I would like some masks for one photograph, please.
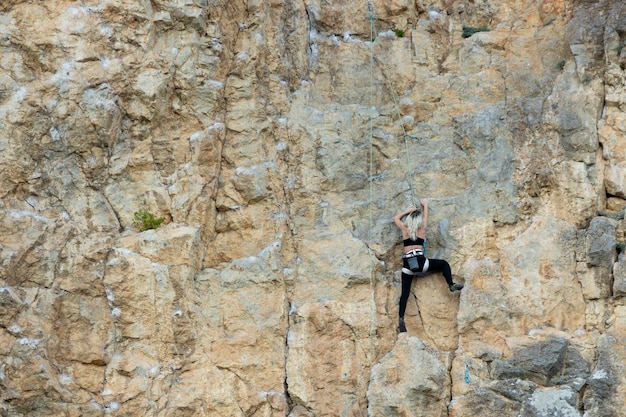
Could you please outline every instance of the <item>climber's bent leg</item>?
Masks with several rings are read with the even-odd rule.
[[[450,286],[454,284],[452,280],[451,269],[449,264],[447,261],[439,259],[430,259],[429,266],[430,272],[439,272],[443,273],[446,283]]]
[[[464,285],[454,283],[452,279],[451,269],[449,264],[447,261],[439,259],[430,259],[429,270],[432,272],[442,272],[447,284],[448,284],[450,291],[456,291],[462,289]]]

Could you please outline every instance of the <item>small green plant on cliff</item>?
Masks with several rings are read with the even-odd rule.
[[[624,253],[624,251],[626,248],[626,243],[620,242],[619,242],[615,244],[615,247],[618,253]]]
[[[626,44],[622,43],[620,44],[615,48],[614,49],[617,53],[619,56],[621,53],[621,52],[625,45]]]
[[[464,26],[463,29],[463,35],[462,33],[463,38],[467,38],[470,37],[476,33],[481,32],[486,32],[490,31],[490,29],[486,27],[470,27]]]
[[[156,229],[160,226],[165,219],[162,217],[156,218],[150,211],[143,209],[145,210],[140,210],[134,213],[134,220],[133,224],[140,226],[140,229],[142,232],[147,230]]]
[[[394,32],[398,38],[403,38],[405,34],[405,31],[400,29],[393,29]]]
[[[557,63],[557,68],[559,71],[563,70],[564,67],[566,62],[567,61],[563,60]]]

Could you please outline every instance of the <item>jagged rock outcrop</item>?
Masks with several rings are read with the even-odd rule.
[[[0,1],[0,416],[292,416],[616,417],[626,410],[626,274],[624,209],[626,204],[626,6],[618,0],[466,1],[419,0],[367,1],[86,0],[79,2]],[[401,246],[393,215],[423,196],[431,199],[427,255],[450,260],[456,281],[466,283],[461,293],[450,293],[441,276],[433,274],[415,279],[406,314],[407,334],[396,334]],[[134,214],[144,209],[165,222],[155,230],[141,231]]]
[[[370,387],[368,393],[368,415],[396,415],[417,416],[421,415],[438,416],[446,416],[449,387],[449,380],[447,376],[447,368],[437,357],[427,350],[424,344],[417,338],[401,334],[393,350],[372,367]]]

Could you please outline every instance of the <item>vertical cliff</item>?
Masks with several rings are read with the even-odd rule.
[[[624,206],[626,199],[626,5],[618,0],[387,0],[271,0],[71,0],[50,2],[0,1],[0,416],[235,416],[616,417],[626,410],[626,274]],[[440,274],[415,279],[406,316],[408,334],[396,333],[401,244],[392,216],[425,196],[430,202],[428,256],[448,259],[463,292],[451,294]],[[162,226],[142,232],[135,214],[144,211],[164,220]]]

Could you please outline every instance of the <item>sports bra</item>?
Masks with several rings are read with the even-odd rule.
[[[423,246],[425,241],[423,238],[417,237],[417,239],[416,240],[412,240],[411,238],[404,239],[403,242],[403,247],[412,246],[418,245]]]

